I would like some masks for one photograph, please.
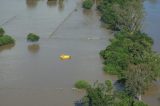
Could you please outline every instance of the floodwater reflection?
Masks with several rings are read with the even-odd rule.
[[[48,0],[47,3],[48,7],[52,7],[57,6],[57,0]]]
[[[26,0],[26,4],[28,8],[35,8],[37,5],[39,0]]]
[[[9,45],[1,46],[0,48],[0,52],[4,51],[5,50],[11,50],[15,45],[16,44],[11,44]]]
[[[59,12],[60,10],[61,12],[64,8],[64,0],[59,0],[58,5]]]
[[[152,4],[157,4],[158,1],[156,0],[147,0]]]
[[[50,7],[54,7],[58,6],[58,10],[61,11],[65,10],[64,9],[64,0],[47,0],[47,6]]]
[[[93,16],[93,11],[91,10],[83,9],[83,14],[91,17]]]
[[[31,44],[29,45],[28,46],[28,50],[29,52],[34,54],[38,52],[40,49],[40,48],[39,44]]]

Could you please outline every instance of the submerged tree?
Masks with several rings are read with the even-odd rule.
[[[143,9],[142,1],[140,0],[102,0],[102,1],[98,7],[98,8],[101,12],[102,13],[102,17],[101,18],[103,22],[107,23],[110,28],[114,30],[120,30],[124,29],[131,32],[135,32],[140,30],[141,28],[141,24],[143,17],[144,14]]]
[[[113,10],[117,16],[117,22],[116,27],[121,30],[122,29],[129,30],[127,31],[135,32],[140,31],[142,25],[141,24],[143,17],[144,14],[143,9],[142,1],[140,0],[133,0],[129,1],[129,0],[127,2],[122,5],[114,4],[112,8],[113,8]]]
[[[113,89],[113,85],[112,85],[111,81],[108,80],[104,83],[100,83],[96,82],[93,86],[87,89],[87,95],[83,98],[84,106],[148,106],[142,102],[138,101],[132,97],[128,95],[124,92],[119,92]]]
[[[5,34],[5,30],[2,28],[0,28],[0,36],[3,36]]]
[[[126,81],[125,85],[127,90],[130,95],[134,97],[135,96],[139,99],[137,100],[141,100],[141,95],[145,93],[145,91],[154,80],[154,73],[151,68],[151,67],[146,64],[140,64],[136,65],[130,65],[126,74]]]

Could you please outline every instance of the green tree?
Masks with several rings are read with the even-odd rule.
[[[99,3],[98,8],[102,14],[101,19],[104,23],[106,23],[109,27],[110,28],[114,30],[120,30],[124,29],[131,32],[132,33],[140,30],[141,28],[141,23],[144,15],[142,1],[140,0],[102,0],[100,4]]]
[[[149,85],[154,81],[154,75],[155,75],[151,68],[151,67],[146,64],[140,64],[136,65],[129,65],[128,70],[126,74],[126,84],[125,82],[126,89],[130,95],[134,97],[135,96],[139,99],[137,100],[141,100],[141,95],[144,94],[146,89],[148,89]]]
[[[5,30],[2,28],[0,28],[0,37],[4,35],[5,34]]]
[[[33,33],[29,33],[27,36],[27,41],[35,42],[39,40],[41,38],[39,36]]]
[[[91,9],[93,5],[93,1],[91,0],[84,0],[82,4],[82,7],[86,9]]]
[[[88,88],[87,90],[87,94],[83,99],[84,104],[85,102],[85,106],[112,106],[114,103],[114,99],[115,99],[113,95],[112,94],[112,87],[113,89],[111,81],[110,82],[109,80],[104,83],[106,84],[95,82],[97,83],[94,83],[93,87]]]
[[[111,81],[107,80],[107,81],[104,82],[106,83],[100,83],[96,82],[94,85],[87,89],[87,95],[83,97],[84,106],[148,106],[142,102],[140,102],[136,100],[132,97],[126,94],[124,91],[120,92],[117,91],[113,89],[113,85],[112,85]]]
[[[142,1],[140,0],[127,0],[123,5],[113,4],[113,7],[112,8],[116,15],[117,16],[116,27],[121,30],[124,29],[131,32],[131,33],[135,32],[140,31],[142,25],[141,24],[144,14],[143,9]]]

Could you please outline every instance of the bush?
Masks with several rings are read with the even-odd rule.
[[[27,40],[33,42],[38,41],[40,38],[38,35],[31,33],[27,35]]]
[[[135,101],[133,105],[136,106],[149,106],[141,101]]]
[[[90,85],[87,81],[83,80],[80,80],[75,83],[75,87],[79,89],[87,89]]]
[[[87,0],[83,1],[82,7],[86,9],[91,9],[93,5],[93,4],[92,0]]]
[[[106,49],[101,51],[100,54],[104,60],[105,68],[104,66],[104,71],[111,74],[116,74],[122,76],[124,76],[123,75],[129,64],[136,64],[147,63],[149,62],[148,57],[150,55],[154,54],[152,51],[153,40],[145,34],[143,33],[137,32],[132,34],[132,36],[129,32],[121,31],[117,33],[116,33],[114,38],[111,43]]]
[[[11,44],[14,44],[15,40],[10,36],[6,35],[2,35],[4,36],[0,37],[0,46]]]
[[[121,67],[111,64],[108,64],[104,66],[103,70],[107,73],[114,75],[120,74],[118,73],[122,70]]]
[[[3,36],[5,34],[5,30],[2,28],[0,28],[0,36]]]

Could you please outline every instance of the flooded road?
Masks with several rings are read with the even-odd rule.
[[[102,70],[102,64],[101,60],[99,56],[99,51],[105,48],[108,41],[112,36],[106,29],[102,28],[99,19],[100,18],[94,9],[90,11],[86,11],[81,8],[81,0],[55,0],[51,2],[47,2],[47,0],[0,0],[0,25],[6,30],[7,34],[13,35],[16,40],[16,44],[0,48],[0,106],[73,106],[74,101],[80,98],[82,92],[72,89],[75,81],[82,79],[92,82],[97,80],[114,79],[113,77],[105,75]],[[41,39],[38,43],[33,43],[26,42],[26,35],[31,32],[39,35]],[[64,53],[68,54],[72,56],[71,60],[64,61],[60,60],[59,56]]]
[[[154,42],[153,48],[155,52],[156,51],[160,53],[160,0],[146,0],[144,3],[145,15],[143,30],[144,31],[150,35],[148,36],[151,36],[153,38]],[[144,96],[143,99],[146,103],[150,104],[150,106],[160,106],[160,81],[159,81],[155,83],[147,92]]]

